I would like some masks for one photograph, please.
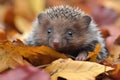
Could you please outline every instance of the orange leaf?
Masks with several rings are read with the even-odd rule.
[[[89,52],[89,56],[88,54],[87,59],[89,59],[89,61],[97,62],[95,61],[97,61],[97,57],[101,49],[101,45],[99,44],[97,44],[94,51],[93,52]]]
[[[4,30],[0,29],[0,41],[2,41],[7,40],[7,36]]]
[[[51,62],[56,59],[61,58],[68,58],[63,54],[61,54],[48,47],[42,46],[37,47],[31,46],[27,46],[23,44],[23,43],[18,40],[18,41],[13,42],[13,43],[9,41],[1,42],[0,43],[0,72],[1,72],[9,68],[15,68],[20,65],[25,64],[29,62],[33,65],[37,66],[38,65],[47,64]]]
[[[13,46],[11,42],[5,41],[7,42],[3,42],[3,44],[1,41],[0,46],[0,72],[1,72],[9,68],[14,68],[18,66],[23,64],[24,62],[24,61],[21,55],[17,53],[17,48],[14,47],[16,46]]]
[[[117,68],[116,66],[115,70],[110,71],[109,74],[116,80],[120,80],[120,64],[117,64]]]

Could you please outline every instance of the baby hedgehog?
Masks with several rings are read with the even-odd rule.
[[[107,49],[106,51],[104,40],[101,35],[100,32],[96,26],[96,25],[93,20],[90,16],[86,14],[82,11],[77,8],[73,8],[69,6],[55,6],[57,7],[53,7],[46,10],[42,13],[39,14],[33,25],[33,27],[29,35],[25,40],[25,44],[33,46],[37,46],[42,45],[48,46],[56,50],[57,51],[64,53],[69,54],[73,56],[78,60],[86,60],[88,53],[89,52],[93,51],[95,48],[96,44],[100,43],[101,45],[101,50],[97,58],[99,60],[101,60],[107,58],[108,56]]]

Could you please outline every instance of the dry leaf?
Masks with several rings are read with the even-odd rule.
[[[97,44],[94,51],[93,52],[89,52],[89,56],[88,54],[87,59],[89,59],[89,61],[96,62],[97,60],[97,56],[98,56],[101,49],[101,45],[99,44]]]
[[[109,78],[111,79],[106,79],[109,80],[120,80],[120,64],[113,64],[108,61],[104,60],[103,62],[102,60],[102,64],[109,66],[111,66],[113,69],[114,67],[114,69],[101,74],[96,77],[97,78],[99,78],[96,80],[106,80],[105,78]]]
[[[97,75],[95,80],[116,80],[112,78],[111,77],[111,76],[105,73],[101,73],[103,74],[99,74],[98,77]]]
[[[57,52],[50,48],[44,46],[34,47],[24,45],[23,43],[18,40],[19,41],[13,42],[13,43],[9,41],[1,42],[0,43],[0,72],[1,72],[9,68],[14,68],[20,65],[28,63],[26,61],[30,62],[31,64],[36,66],[44,64],[47,64],[61,57],[62,58],[68,58],[63,54],[61,54]]]
[[[115,41],[114,44],[119,45],[120,45],[120,34]]]
[[[110,36],[110,32],[106,29],[101,29],[101,33],[104,38],[106,38]]]
[[[114,64],[119,64],[120,62],[120,39],[119,35],[117,39],[111,37],[107,38],[107,45],[109,46],[109,50],[110,54],[108,59],[106,60]],[[108,45],[108,43],[109,43],[109,44]]]
[[[0,41],[2,41],[7,40],[7,36],[4,30],[0,29]]]
[[[109,71],[110,76],[113,78],[115,79],[113,80],[120,80],[120,64],[117,64],[115,70],[113,70]]]
[[[65,55],[55,51],[55,50],[52,49],[46,46],[42,46],[36,47],[38,46],[33,46],[29,47],[27,46],[21,49],[23,50],[20,52],[21,55],[31,63],[34,65],[38,66],[39,65],[51,63],[53,61],[59,58],[67,58],[67,56],[65,56]]]
[[[51,75],[51,80],[57,80],[58,76],[59,77],[69,80],[95,80],[95,76],[96,76],[101,73],[105,72],[105,70],[106,68],[106,71],[111,70],[113,69],[111,67],[107,67],[103,65],[101,65],[97,63],[92,62],[78,61],[74,61],[70,59],[59,59],[55,61],[51,64],[51,65],[45,68],[45,70],[49,72]]]
[[[0,75],[0,80],[50,80],[50,76],[45,70],[36,68],[32,66],[25,65],[23,66],[17,67],[16,69],[8,71],[9,72],[4,72],[4,73]]]
[[[110,55],[112,55],[113,61],[111,61],[115,64],[120,64],[120,45],[113,45],[112,51],[111,49],[110,51]]]
[[[0,72],[1,72],[9,68],[14,68],[18,66],[23,64],[25,62],[22,57],[17,51],[17,47],[16,49],[15,46],[12,45],[12,43],[5,41],[7,42],[3,42],[3,44],[1,41],[0,46]]]

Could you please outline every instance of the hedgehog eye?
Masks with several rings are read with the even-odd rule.
[[[72,31],[68,31],[67,34],[68,36],[72,36],[73,34],[73,32]]]
[[[50,29],[49,27],[47,32],[49,35],[52,31],[51,27]]]

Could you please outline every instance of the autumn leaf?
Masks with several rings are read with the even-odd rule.
[[[101,31],[102,36],[105,38],[106,38],[110,36],[110,32],[106,29],[100,29]]]
[[[114,79],[109,75],[107,74],[109,73],[101,73],[103,74],[98,74],[100,75],[96,76],[95,80],[116,80]]]
[[[25,61],[23,59],[21,55],[17,53],[17,48],[14,48],[16,47],[11,44],[13,43],[7,42],[2,42],[4,43],[0,43],[0,72],[1,72],[9,68],[14,68],[20,65],[23,65]]]
[[[36,47],[38,46],[33,46],[29,47],[27,46],[21,49],[23,50],[20,52],[21,55],[31,63],[36,66],[38,65],[47,64],[59,58],[67,58],[67,56],[65,56],[65,55],[54,50],[46,46],[42,46]]]
[[[24,45],[21,41],[18,40],[14,42],[13,43],[9,41],[1,42],[0,43],[0,72],[1,72],[9,68],[13,68],[12,69],[17,67],[18,66],[25,64],[31,64],[35,66],[41,65],[43,64],[47,64],[59,58],[68,58],[63,54],[61,54],[48,47],[42,46],[36,47],[32,46],[28,46]]]
[[[101,74],[100,74],[96,77],[97,79],[95,80],[103,80],[101,79],[108,80],[120,80],[120,64],[117,64],[111,63],[108,61],[104,60],[103,62],[102,60],[102,64],[109,66],[115,69],[108,71],[107,71]],[[108,78],[110,79],[105,79]]]
[[[7,36],[4,30],[0,29],[0,41],[2,41],[7,40]]]
[[[110,67],[106,67],[104,65],[101,65],[97,63],[84,61],[76,61],[69,59],[59,59],[55,61],[52,63],[52,64],[45,68],[45,70],[49,72],[51,75],[51,79],[53,80],[57,80],[58,78],[62,78],[68,80],[95,80],[95,76],[96,76],[101,73],[104,72],[105,72],[105,67],[106,69],[106,71],[110,70],[112,70],[112,68]]]
[[[120,78],[120,64],[117,64],[115,69],[110,71],[109,72],[110,76],[116,80],[119,80]]]
[[[32,66],[24,65],[22,66],[15,68],[17,69],[11,70],[0,75],[0,80],[50,80],[50,76],[45,70],[36,68]]]
[[[108,61],[114,64],[120,64],[120,37],[119,35],[117,39],[115,39],[111,37],[110,36],[107,40],[107,44],[109,45],[109,53],[110,53],[108,58],[105,60]]]
[[[97,60],[97,56],[98,56],[101,49],[101,45],[99,44],[97,44],[93,52],[89,52],[88,57],[87,55],[87,59],[89,59],[89,61],[96,62]]]

